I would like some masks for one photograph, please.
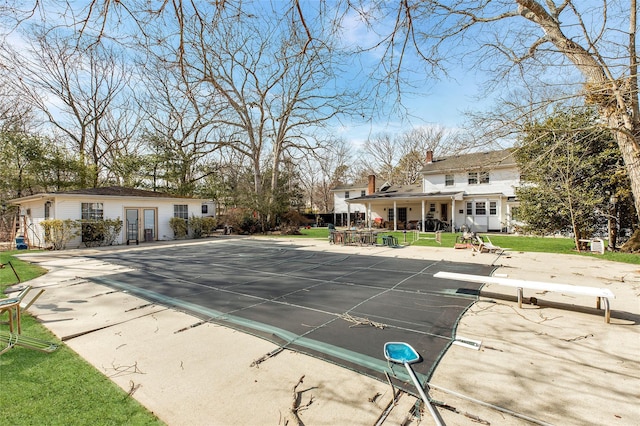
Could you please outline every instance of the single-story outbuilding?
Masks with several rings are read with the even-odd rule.
[[[202,216],[203,205],[207,205],[208,200],[180,196],[159,192],[113,186],[108,187],[36,194],[11,200],[9,203],[20,207],[20,218],[17,233],[23,236],[30,247],[46,247],[43,228],[40,223],[48,219],[95,220],[120,219],[124,223],[115,244],[124,244],[134,241],[138,243],[147,241],[172,240],[174,236],[169,223],[171,218],[176,217],[188,219],[192,216]],[[67,247],[81,247],[83,238],[79,236],[67,243]]]

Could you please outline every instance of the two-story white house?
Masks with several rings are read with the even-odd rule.
[[[376,191],[360,197],[346,199],[345,202],[351,206],[364,206],[365,220],[369,226],[381,221],[386,228],[395,230],[402,229],[419,229],[427,231],[442,230],[457,231],[464,227],[475,232],[512,232],[515,223],[514,212],[518,205],[514,191],[520,182],[520,171],[510,149],[497,151],[459,155],[434,160],[432,151],[427,152],[425,165],[421,171],[423,181],[417,185],[404,186],[384,185]],[[375,183],[369,182],[369,187],[375,187]]]
[[[355,202],[351,202],[351,199],[356,198],[364,197],[374,192],[376,187],[369,188],[367,183],[357,183],[351,184],[338,185],[331,190],[334,200],[333,223],[338,226],[348,226],[353,222],[357,222],[366,218],[365,212],[366,204]]]

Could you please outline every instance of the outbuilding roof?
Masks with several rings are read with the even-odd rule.
[[[139,189],[116,186],[92,188],[52,192],[44,192],[11,200],[12,205],[17,203],[45,198],[53,198],[59,196],[81,196],[120,197],[153,198],[196,199],[192,197],[176,195],[163,192],[159,192]]]

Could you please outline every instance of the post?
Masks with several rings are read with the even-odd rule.
[[[616,211],[617,197],[614,195],[612,195],[609,200],[610,207],[608,217],[608,237],[609,241],[608,248],[609,251],[615,251],[616,247],[617,233],[617,218]]]

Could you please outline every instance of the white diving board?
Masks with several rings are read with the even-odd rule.
[[[596,308],[601,310],[601,300],[604,301],[605,319],[606,324],[610,322],[610,311],[609,298],[615,299],[614,293],[610,289],[573,285],[569,284],[553,283],[496,277],[491,277],[476,275],[456,273],[440,271],[433,275],[437,278],[488,284],[493,284],[517,288],[518,302],[518,306],[522,308],[523,289],[537,290],[580,295],[597,297]]]

